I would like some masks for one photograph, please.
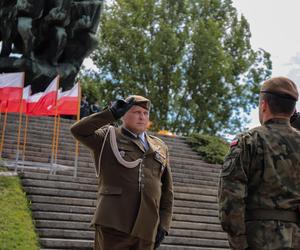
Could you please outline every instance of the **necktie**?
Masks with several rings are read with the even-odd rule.
[[[144,148],[146,152],[149,148],[148,142],[146,140],[144,136],[140,135],[139,134],[139,138],[144,147]]]

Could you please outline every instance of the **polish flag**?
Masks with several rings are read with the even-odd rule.
[[[22,97],[22,93],[24,78],[24,72],[20,72],[18,73],[8,73],[0,74],[0,112],[19,112],[20,110],[20,106]]]
[[[29,96],[29,97],[27,101],[26,110],[26,114],[33,115],[35,115],[34,111],[35,111],[37,103],[42,96],[43,96],[44,92],[39,92],[37,93]]]
[[[73,87],[73,88],[67,91],[61,92],[61,90],[58,94],[57,107],[57,114],[62,115],[77,115],[78,111],[79,99],[79,85],[77,82]]]
[[[22,104],[22,112],[26,114],[27,113],[28,103],[30,97],[31,91],[31,85],[27,85],[29,86],[23,88]]]
[[[59,76],[58,76],[53,80],[52,81],[44,92],[40,92],[29,97],[28,103],[27,106],[27,114],[31,115],[40,116],[55,115],[55,111],[54,107],[56,106],[58,84],[59,80]]]

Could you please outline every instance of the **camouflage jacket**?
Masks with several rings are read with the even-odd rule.
[[[253,247],[256,243],[251,243],[261,236],[263,238],[265,232],[273,221],[261,223],[260,228],[264,233],[260,234],[254,231],[260,229],[256,226],[252,226],[244,221],[247,210],[260,209],[281,209],[294,211],[298,211],[298,207],[300,203],[300,132],[290,126],[288,119],[273,119],[268,121],[263,125],[241,134],[231,144],[230,152],[226,157],[221,171],[218,196],[219,208],[219,216],[222,227],[228,234],[229,241],[231,248],[240,250],[245,249],[249,246],[252,249],[259,249]],[[295,224],[293,223],[282,223],[282,225],[278,224],[274,227],[281,226],[272,231],[273,232],[280,234],[280,238],[276,244],[282,244],[278,249],[289,248],[293,244],[290,236],[287,236],[286,229],[286,224]],[[263,247],[270,243],[266,242],[261,243],[260,249],[276,249]],[[267,225],[263,230],[262,224]]]

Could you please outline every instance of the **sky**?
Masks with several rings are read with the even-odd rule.
[[[272,76],[285,76],[296,82],[300,91],[300,34],[299,30],[300,18],[299,12],[300,8],[300,0],[232,0],[233,6],[237,9],[239,13],[244,15],[250,26],[250,30],[252,35],[251,42],[253,49],[261,48],[267,51],[271,54],[271,58],[273,65]],[[258,119],[258,109],[256,109],[251,112],[250,118],[251,122],[246,126],[250,128],[260,125]],[[297,106],[297,110],[300,110],[300,104],[298,101]]]

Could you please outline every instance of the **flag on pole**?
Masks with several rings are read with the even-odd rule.
[[[37,93],[29,96],[29,97],[27,101],[26,110],[26,114],[34,115],[35,108],[40,98],[42,97],[44,93],[43,92],[39,92]]]
[[[23,109],[22,112],[26,114],[27,112],[28,104],[27,106],[30,97],[31,91],[31,85],[27,85],[29,86],[23,88],[22,104]]]
[[[77,82],[73,87],[72,89],[63,92],[59,91],[58,95],[57,106],[57,113],[60,115],[76,115],[78,111],[78,107],[79,97],[78,95],[79,91],[79,85]]]
[[[16,73],[8,73],[0,74],[0,112],[18,112],[20,111],[20,107],[22,95],[24,76],[24,72],[20,72]]]
[[[59,76],[58,76],[53,80],[52,81],[44,92],[40,92],[29,97],[28,103],[27,106],[27,114],[32,115],[40,116],[55,115],[55,111],[54,107],[56,106],[58,87]]]

